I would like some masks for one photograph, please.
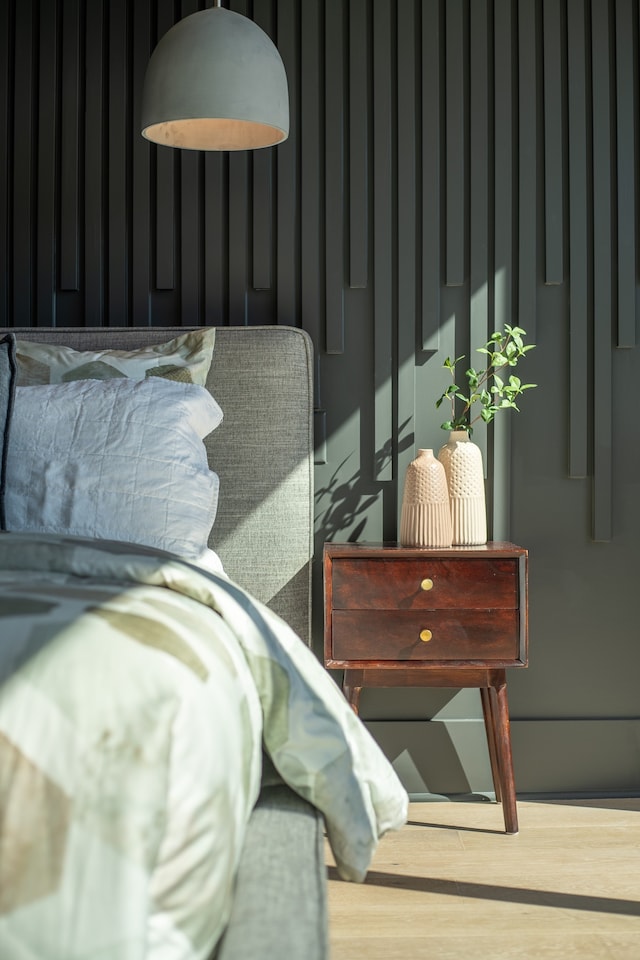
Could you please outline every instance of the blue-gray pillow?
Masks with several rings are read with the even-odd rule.
[[[6,482],[6,464],[9,430],[15,390],[17,366],[16,365],[15,338],[13,334],[9,334],[0,339],[0,530],[6,530],[5,519],[4,501]]]

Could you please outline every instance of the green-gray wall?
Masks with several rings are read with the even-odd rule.
[[[209,156],[149,146],[138,134],[139,95],[147,59],[158,37],[178,18],[210,4],[190,0],[0,0],[0,325],[282,323],[302,326],[312,335],[317,350],[317,551],[315,604],[318,650],[321,644],[321,550],[324,539],[395,540],[405,470],[417,447],[437,447],[445,438],[433,402],[448,381],[441,365],[446,355],[468,354],[505,321],[522,325],[537,347],[523,363],[523,377],[540,385],[488,435],[477,432],[486,463],[489,520],[494,539],[510,538],[530,549],[530,668],[509,676],[517,787],[520,793],[640,792],[640,631],[637,610],[640,528],[640,445],[637,426],[640,145],[638,0],[232,0],[230,8],[253,17],[277,40],[291,83],[292,133],[285,145],[253,155]],[[489,790],[490,778],[477,692],[365,691],[362,712],[414,793],[463,793]]]

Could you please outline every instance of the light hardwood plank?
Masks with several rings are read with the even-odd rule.
[[[350,884],[339,880],[328,845],[330,938],[332,960],[389,960],[400,959],[458,960],[472,954],[475,960],[566,960],[636,960],[640,955],[640,798],[615,800],[545,802],[519,801],[520,832],[516,837],[504,834],[501,807],[491,803],[411,803],[407,826],[381,840],[365,884]]]

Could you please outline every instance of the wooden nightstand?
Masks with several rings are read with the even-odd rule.
[[[480,690],[496,799],[502,802],[506,833],[517,833],[518,827],[505,668],[527,666],[528,624],[527,586],[528,550],[507,542],[492,542],[476,547],[414,548],[390,544],[324,544],[325,634],[325,667],[344,670],[343,691],[356,713],[362,687],[426,686],[460,688],[474,687]]]

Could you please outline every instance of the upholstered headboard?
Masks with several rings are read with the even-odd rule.
[[[214,354],[207,385],[224,412],[224,422],[206,441],[210,465],[220,475],[220,501],[209,545],[220,555],[228,575],[279,614],[309,643],[311,630],[311,562],[313,550],[313,436],[312,345],[309,336],[300,329],[282,326],[260,327],[217,327]],[[108,348],[127,350],[172,339],[190,329],[184,327],[88,328],[12,328],[17,339],[64,344],[78,350]]]

